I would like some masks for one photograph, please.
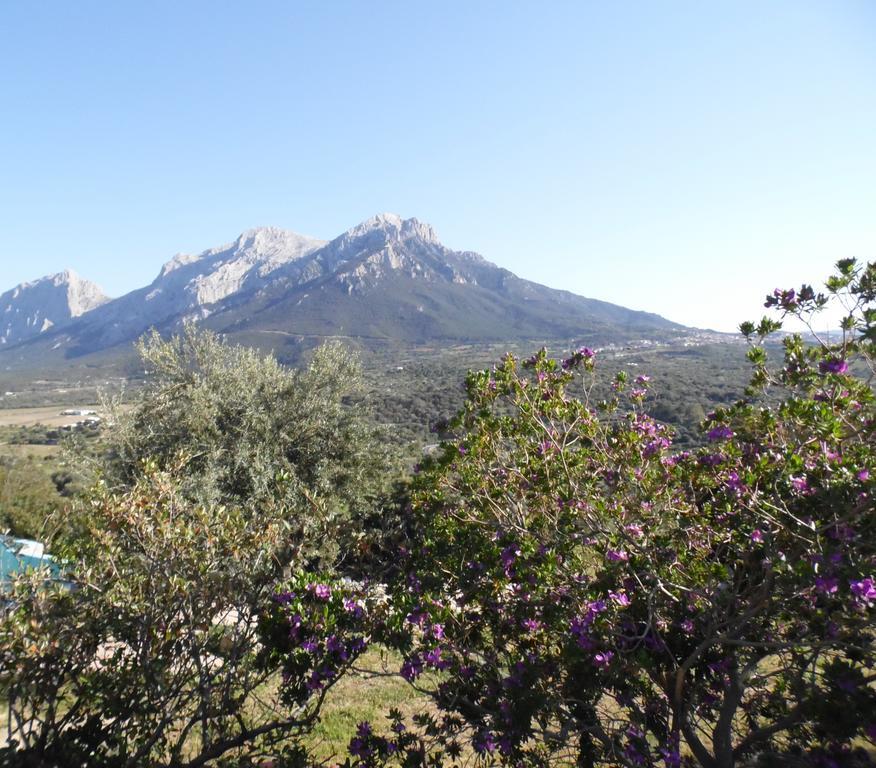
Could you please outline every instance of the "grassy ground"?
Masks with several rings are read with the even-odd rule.
[[[426,709],[427,701],[415,693],[409,684],[397,674],[401,661],[400,657],[379,648],[371,648],[358,660],[355,672],[347,675],[332,688],[324,703],[319,723],[306,739],[314,757],[328,764],[342,761],[350,740],[354,736],[358,723],[368,720],[379,734],[388,728],[387,713],[393,708],[399,709],[406,718]],[[6,746],[6,728],[0,726],[0,747]],[[0,698],[0,713],[5,713],[6,701]]]
[[[427,709],[428,702],[414,691],[410,685],[397,674],[401,664],[401,658],[378,648],[372,648],[358,660],[355,672],[346,676],[335,685],[329,693],[322,709],[320,722],[309,736],[309,744],[318,759],[330,761],[334,758],[342,758],[358,724],[368,720],[379,734],[388,727],[387,713],[393,708],[398,709],[407,717]]]
[[[59,445],[47,445],[25,444],[20,445],[8,444],[0,444],[0,452],[16,459],[42,459],[58,455],[61,449]]]

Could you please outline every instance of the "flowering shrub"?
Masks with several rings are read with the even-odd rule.
[[[266,649],[266,661],[269,668],[278,668],[282,673],[281,694],[286,704],[295,707],[320,703],[326,692],[368,646],[369,640],[366,618],[366,592],[362,587],[350,582],[314,579],[313,575],[302,572],[294,576],[292,580],[274,595],[271,605],[261,618],[262,640]]]
[[[782,371],[771,371],[763,341],[782,325],[773,319],[743,326],[755,372],[745,399],[706,418],[703,448],[675,454],[670,431],[645,413],[648,378],[616,375],[610,400],[590,401],[598,357],[585,348],[558,362],[542,351],[523,363],[509,355],[493,370],[469,374],[466,404],[454,424],[458,437],[444,445],[443,455],[423,469],[415,487],[412,508],[417,533],[385,636],[406,654],[402,674],[417,685],[424,671],[437,670],[441,684],[427,688],[441,712],[431,723],[454,755],[465,747],[495,761],[539,765],[566,758],[579,764],[730,766],[770,753],[792,750],[835,760],[861,743],[876,743],[876,661],[873,648],[876,583],[874,396],[870,385],[852,371],[872,372],[876,322],[876,266],[844,261],[826,286],[848,309],[840,342],[808,344],[798,335],[785,338]],[[800,291],[777,291],[766,304],[807,321],[830,300],[805,285]],[[584,377],[585,397],[573,399],[566,392],[576,376]],[[352,762],[374,762],[375,751],[366,759],[354,752]]]

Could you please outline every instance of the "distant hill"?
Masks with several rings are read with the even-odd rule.
[[[10,334],[4,347],[0,348],[0,366],[39,360],[44,363],[105,354],[130,343],[150,327],[169,332],[188,319],[198,320],[238,341],[272,349],[311,345],[326,337],[349,337],[363,344],[472,343],[567,338],[593,344],[617,343],[640,338],[662,339],[686,334],[689,330],[660,316],[553,289],[520,278],[474,253],[447,249],[429,224],[384,213],[367,220],[327,243],[281,229],[263,228],[246,231],[235,242],[194,255],[178,255],[165,264],[152,284],[110,301],[97,292],[84,291],[81,303],[64,313],[47,314],[54,305],[47,293],[43,305],[34,291],[27,315],[35,332]]]

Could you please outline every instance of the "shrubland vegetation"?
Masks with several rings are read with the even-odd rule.
[[[62,502],[57,486],[45,462],[36,457],[7,455],[0,458],[0,532],[11,530],[20,536],[33,538],[39,536],[44,530],[46,519],[60,507]],[[56,475],[58,481],[62,480],[61,475]]]
[[[822,295],[809,287],[772,293],[767,306],[809,322],[831,300],[846,307],[841,340],[810,344],[788,335],[777,361],[764,346],[781,323],[744,324],[753,376],[737,398],[728,380],[677,404],[704,418],[699,433],[675,431],[663,422],[677,400],[650,395],[658,383],[643,363],[605,372],[602,355],[584,347],[557,359],[544,350],[524,359],[509,353],[497,366],[468,375],[460,413],[440,430],[443,445],[405,482],[384,436],[370,427],[353,387],[361,375],[342,348],[323,348],[300,373],[191,328],[171,342],[152,336],[140,344],[151,382],[130,410],[116,412],[90,489],[75,501],[51,546],[64,562],[70,585],[48,584],[38,572],[18,579],[0,618],[0,689],[9,709],[8,745],[0,754],[8,765],[108,766],[305,765],[327,756],[313,741],[319,718],[334,689],[383,685],[381,671],[361,677],[361,661],[382,647],[398,668],[392,695],[402,679],[424,708],[389,707],[381,721],[359,723],[340,759],[350,766],[463,764],[630,766],[838,765],[868,762],[864,745],[876,743],[876,589],[874,352],[876,348],[876,267],[843,260]],[[705,414],[703,399],[725,403]]]
[[[390,437],[404,451],[412,454],[412,448],[437,442],[436,427],[450,420],[465,402],[464,380],[468,371],[489,367],[509,351],[519,357],[529,356],[534,346],[518,344],[501,347],[497,345],[420,349],[403,354],[395,352],[369,353],[364,370],[367,395],[377,419],[391,427]],[[642,370],[652,377],[653,385],[648,401],[651,414],[674,428],[678,445],[694,445],[700,441],[699,424],[709,411],[732,402],[743,394],[748,378],[744,346],[730,340],[725,344],[706,344],[684,348],[666,346],[614,348],[599,351],[602,364],[626,371],[633,377]],[[549,355],[559,357],[572,345],[572,341],[545,343]],[[607,396],[611,382],[599,379],[593,384],[602,396]],[[574,382],[571,392],[577,396],[583,394]]]

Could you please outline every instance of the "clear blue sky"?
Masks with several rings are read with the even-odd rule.
[[[876,258],[876,4],[869,0],[738,2],[431,2],[113,2],[8,0],[0,5],[0,289],[70,266],[116,295],[147,283],[174,252],[195,252],[229,241],[247,227],[271,224],[328,239],[376,212],[389,211],[429,221],[450,247],[475,250],[526,278],[703,326],[732,329],[739,320],[759,314],[763,294],[776,285],[819,280],[838,257]]]

